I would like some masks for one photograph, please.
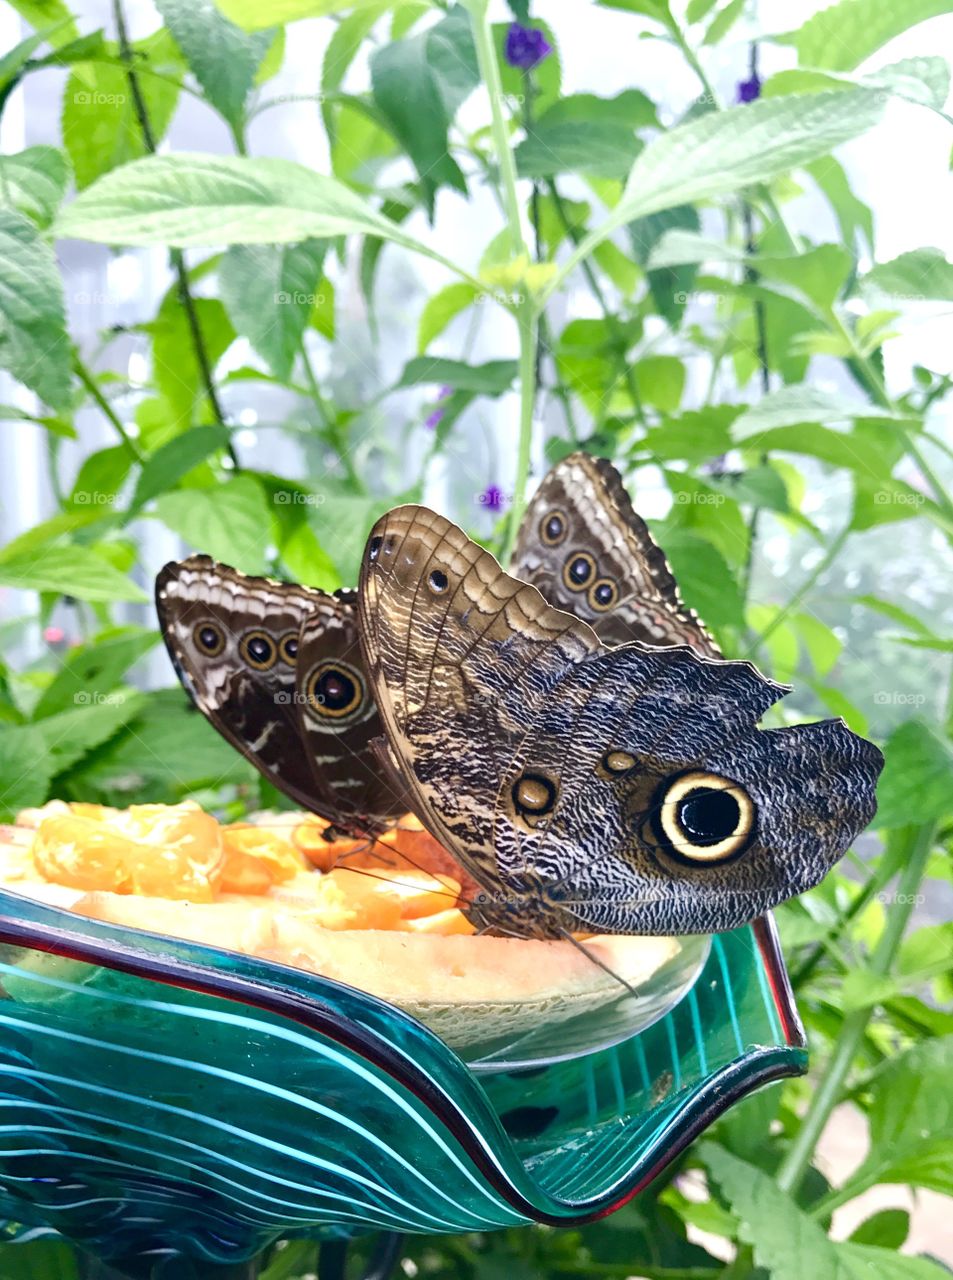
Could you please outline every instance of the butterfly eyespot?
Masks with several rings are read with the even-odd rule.
[[[439,569],[435,569],[430,574],[428,580],[429,587],[434,594],[443,594],[447,589],[449,584],[447,575]]]
[[[610,751],[605,754],[602,759],[603,768],[610,774],[619,775],[625,775],[635,768],[637,763],[636,758],[626,751]]]
[[[558,545],[565,538],[568,527],[568,523],[563,512],[557,510],[549,513],[542,518],[539,527],[539,535],[543,543],[548,546]]]
[[[245,634],[240,642],[239,651],[241,658],[256,670],[269,670],[274,664],[278,655],[278,650],[274,641],[265,631],[255,630]]]
[[[293,667],[295,666],[297,657],[299,640],[297,633],[289,632],[282,636],[279,642],[279,656],[286,665]]]
[[[202,654],[208,657],[216,657],[222,652],[225,646],[225,634],[217,624],[206,621],[198,624],[194,629],[193,636],[196,645]]]
[[[692,771],[664,781],[651,818],[654,832],[663,848],[676,859],[692,863],[720,863],[738,855],[748,846],[755,833],[755,804],[744,788],[724,777],[700,771]]]
[[[309,674],[304,686],[307,706],[316,718],[341,722],[350,720],[363,708],[365,701],[365,691],[362,677],[353,667],[338,660],[327,660],[318,664]]]
[[[611,579],[602,578],[591,586],[588,593],[588,601],[592,609],[598,612],[604,612],[612,608],[618,600],[618,587]]]
[[[555,805],[557,794],[557,787],[551,780],[542,775],[528,772],[520,776],[513,785],[512,794],[515,809],[520,815],[537,818],[549,813]]]
[[[584,590],[596,575],[597,571],[597,566],[594,558],[588,552],[575,552],[568,557],[564,565],[562,574],[564,585],[570,590],[576,592]]]
[[[370,541],[368,553],[368,558],[372,563],[378,559],[383,539],[380,535],[375,535]]]

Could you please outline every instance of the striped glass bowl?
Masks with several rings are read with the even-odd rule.
[[[770,919],[715,938],[701,977],[670,1014],[621,1044],[553,1065],[476,1077],[438,1037],[393,1006],[338,983],[232,953],[90,921],[0,891],[0,1215],[21,1224],[50,1226],[103,1258],[128,1260],[171,1250],[206,1263],[233,1263],[253,1256],[278,1237],[342,1238],[376,1228],[424,1233],[485,1230],[533,1221],[571,1226],[611,1211],[635,1194],[726,1108],[762,1083],[806,1070],[804,1043]]]

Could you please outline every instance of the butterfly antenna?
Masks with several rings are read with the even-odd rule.
[[[639,994],[638,990],[634,987],[624,978],[616,972],[580,940],[567,930],[561,928],[560,935],[588,958],[594,964],[615,980],[631,995],[637,998]]]

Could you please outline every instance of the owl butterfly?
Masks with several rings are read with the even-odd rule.
[[[419,818],[483,887],[468,913],[475,924],[518,935],[558,936],[577,931],[665,934],[707,933],[737,926],[820,881],[872,816],[881,752],[837,721],[759,731],[757,721],[786,690],[761,675],[750,663],[706,658],[687,645],[653,648],[639,642],[609,648],[587,623],[549,605],[537,589],[511,576],[457,527],[424,507],[406,506],[388,513],[373,528],[363,559],[359,595],[361,644],[395,765],[404,771]]]
[[[693,611],[685,608],[664,555],[635,511],[617,470],[607,461],[578,452],[562,460],[544,478],[522,519],[511,567],[513,575],[536,586],[549,603],[587,621],[606,645],[618,645],[637,640],[652,645],[688,644],[705,657],[719,657],[721,652]]]
[[[156,580],[156,603],[165,643],[182,684],[203,714],[275,787],[344,830],[374,831],[408,810],[407,800],[382,773],[368,744],[381,733],[380,721],[364,672],[358,639],[354,591],[327,594],[318,590],[244,575],[203,555],[166,565]]]

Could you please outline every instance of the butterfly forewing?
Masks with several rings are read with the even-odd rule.
[[[450,522],[423,508],[406,506],[382,517],[370,535],[361,574],[361,632],[367,666],[393,755],[409,782],[419,817],[484,887],[470,918],[504,932],[551,937],[578,930],[640,933],[712,932],[738,925],[818,882],[872,815],[881,753],[836,720],[787,730],[759,731],[756,721],[784,691],[746,663],[703,658],[687,646],[604,645],[587,624],[547,604],[537,590],[512,577]]]
[[[209,720],[273,785],[299,803],[340,826],[366,829],[406,810],[392,788],[370,769],[370,742],[381,730],[361,662],[354,600],[305,587],[244,575],[203,555],[165,566],[156,580],[156,601],[163,635],[178,676],[195,703]],[[340,713],[351,667],[355,669],[354,689],[364,700]],[[322,715],[330,700],[325,696],[316,704],[308,700],[319,685],[318,693],[331,694],[335,714]],[[328,660],[315,681],[308,681],[323,659]],[[346,663],[335,682],[335,659]],[[323,732],[324,722],[334,725],[334,732]]]
[[[658,646],[687,644],[705,656],[719,656],[719,649],[695,614],[684,605],[665,556],[634,509],[617,470],[608,461],[577,452],[557,463],[544,478],[522,519],[511,568],[516,576],[536,586],[550,604],[588,621],[605,644],[615,645],[636,641]]]

